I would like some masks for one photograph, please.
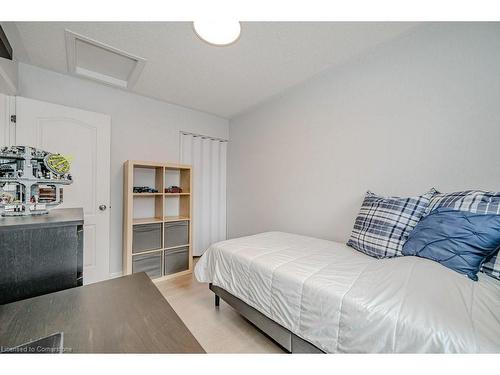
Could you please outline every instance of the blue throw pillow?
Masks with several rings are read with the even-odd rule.
[[[483,263],[487,259],[500,248],[500,215],[490,214],[480,214],[448,208],[439,208],[434,210],[427,216],[420,221],[410,234],[402,250],[403,255],[413,255],[433,260],[447,267],[467,276],[471,279],[477,281],[477,275]]]
[[[438,208],[447,207],[462,211],[466,211],[479,214],[495,214],[500,215],[500,192],[496,192],[477,190],[469,190],[450,193],[438,193],[433,196],[424,216],[428,215],[429,213]],[[490,276],[495,278],[500,279],[500,257],[497,252],[490,257],[482,266],[481,271]]]

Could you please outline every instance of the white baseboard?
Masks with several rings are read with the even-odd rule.
[[[112,279],[117,278],[123,276],[123,272],[121,271],[117,272],[111,273],[109,275],[109,279]]]

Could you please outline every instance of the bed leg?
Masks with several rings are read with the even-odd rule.
[[[215,307],[219,307],[220,303],[220,297],[217,295],[215,295]]]

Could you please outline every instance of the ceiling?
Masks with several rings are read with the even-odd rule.
[[[135,84],[130,90],[139,94],[225,117],[230,118],[264,101],[328,68],[341,64],[415,27],[417,23],[351,22],[243,22],[241,36],[235,44],[224,47],[215,47],[198,40],[189,22],[18,22],[2,24],[14,50],[14,59],[69,75],[66,57],[65,28],[131,54],[147,59],[144,68]]]

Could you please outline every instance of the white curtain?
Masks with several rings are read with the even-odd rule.
[[[189,164],[193,167],[193,220],[193,255],[200,256],[212,244],[226,239],[226,161],[227,141],[209,138],[204,136],[181,133],[180,150],[180,163]]]

